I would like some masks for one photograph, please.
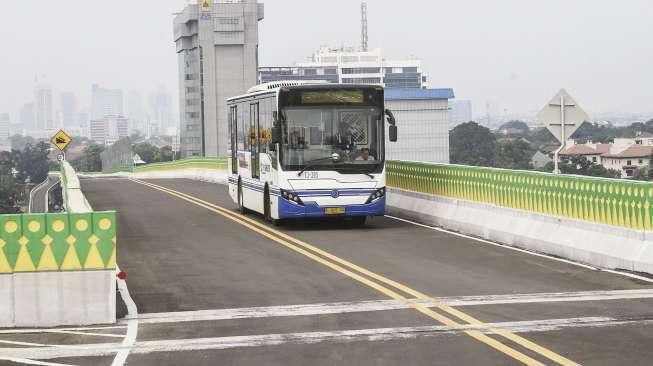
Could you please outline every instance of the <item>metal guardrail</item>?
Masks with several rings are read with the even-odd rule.
[[[641,230],[653,230],[653,183],[569,175],[559,175],[530,171],[519,171],[480,167],[398,161],[389,161],[387,165],[387,185],[406,190],[490,204],[533,212]]]

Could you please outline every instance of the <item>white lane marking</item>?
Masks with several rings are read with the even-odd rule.
[[[49,333],[69,334],[76,335],[92,336],[97,337],[108,337],[119,338],[123,338],[127,335],[122,334],[102,333],[98,333],[81,331],[77,331],[55,330],[51,330]]]
[[[610,273],[632,278],[651,283],[653,283],[653,278],[646,277],[626,272],[600,268],[578,262],[544,254],[527,250],[512,246],[495,242],[464,234],[452,231],[439,227],[431,226],[405,219],[389,215],[385,215],[385,217],[404,222],[432,230],[442,232],[456,236],[468,239],[519,252],[545,258],[592,270]]]
[[[159,313],[147,313],[138,315],[140,324],[187,322],[255,318],[301,316],[363,312],[382,311],[404,309],[411,308],[405,302],[393,300],[373,300],[368,301],[325,303],[261,307],[239,308]],[[431,308],[439,304],[445,304],[449,306],[460,306],[510,304],[564,302],[640,299],[653,298],[653,289],[596,291],[574,292],[544,293],[449,297],[434,298],[434,301],[412,299],[412,302],[421,304]]]
[[[124,329],[128,327],[124,325],[119,325],[117,326],[95,327],[86,327],[64,328],[38,328],[16,329],[4,329],[0,330],[0,334],[22,334],[43,333],[47,333],[55,331],[76,331],[99,330],[103,330]]]
[[[138,329],[138,313],[136,305],[131,297],[127,286],[126,281],[116,278],[117,284],[121,297],[127,308],[127,333],[116,354],[111,366],[122,366],[124,365],[129,354],[136,341]],[[120,272],[118,265],[116,265],[116,273]]]
[[[38,361],[29,359],[21,358],[6,357],[0,356],[0,360],[4,360],[9,361],[16,363],[19,363],[31,365],[52,366],[74,366],[74,365],[58,363],[54,363]]]
[[[489,323],[482,326],[467,325],[460,329],[455,329],[444,325],[436,326],[402,327],[336,331],[309,332],[274,334],[219,337],[187,339],[177,339],[146,341],[137,342],[130,351],[134,354],[147,354],[157,352],[171,352],[226,349],[248,347],[272,346],[290,343],[295,344],[310,344],[323,342],[383,341],[416,338],[422,336],[432,336],[454,334],[470,330],[477,330],[484,333],[492,333],[491,328],[501,328],[517,333],[554,331],[567,328],[598,327],[610,327],[637,324],[652,324],[653,320],[621,320],[605,317],[587,317],[583,318],[554,319],[527,321]],[[82,348],[73,349],[49,348],[0,348],[0,353],[16,357],[28,357],[38,359],[46,359],[72,357],[104,356],[109,355],[121,348],[122,344],[111,343],[107,344],[86,345]]]

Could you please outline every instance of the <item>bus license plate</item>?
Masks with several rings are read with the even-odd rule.
[[[345,214],[345,212],[346,212],[344,207],[327,207],[329,208],[325,208],[325,214],[328,215],[336,215]]]

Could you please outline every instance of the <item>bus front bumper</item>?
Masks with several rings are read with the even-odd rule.
[[[314,202],[307,202],[303,205],[299,205],[291,202],[283,198],[279,197],[278,201],[279,213],[279,219],[306,218],[335,217],[349,217],[372,216],[383,216],[385,213],[385,197],[382,197],[368,204],[361,204],[337,206],[321,206]],[[326,214],[326,208],[331,208],[333,207],[341,207],[345,209],[345,213],[336,215]]]

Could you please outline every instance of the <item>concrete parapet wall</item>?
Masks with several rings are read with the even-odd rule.
[[[15,327],[79,325],[114,323],[116,319],[116,212],[93,212],[83,195],[76,174],[68,164],[64,163],[62,169],[63,192],[66,202],[67,213],[48,214],[24,214],[0,215],[0,327]]]
[[[115,270],[97,270],[95,271],[34,272],[8,274],[0,274],[0,327],[45,327],[67,325],[85,325],[111,323],[115,322],[116,316],[115,303],[116,299]]]
[[[556,217],[528,211],[469,201],[390,188],[387,196],[388,213],[426,224],[438,226],[466,234],[525,249],[557,256],[603,268],[614,269],[623,269],[631,271],[653,273],[653,232],[642,230],[630,229],[561,217]]]
[[[67,161],[62,161],[62,178],[63,184],[62,191],[65,209],[69,212],[80,213],[92,212],[91,206],[86,199],[82,191],[78,176],[72,167]]]

